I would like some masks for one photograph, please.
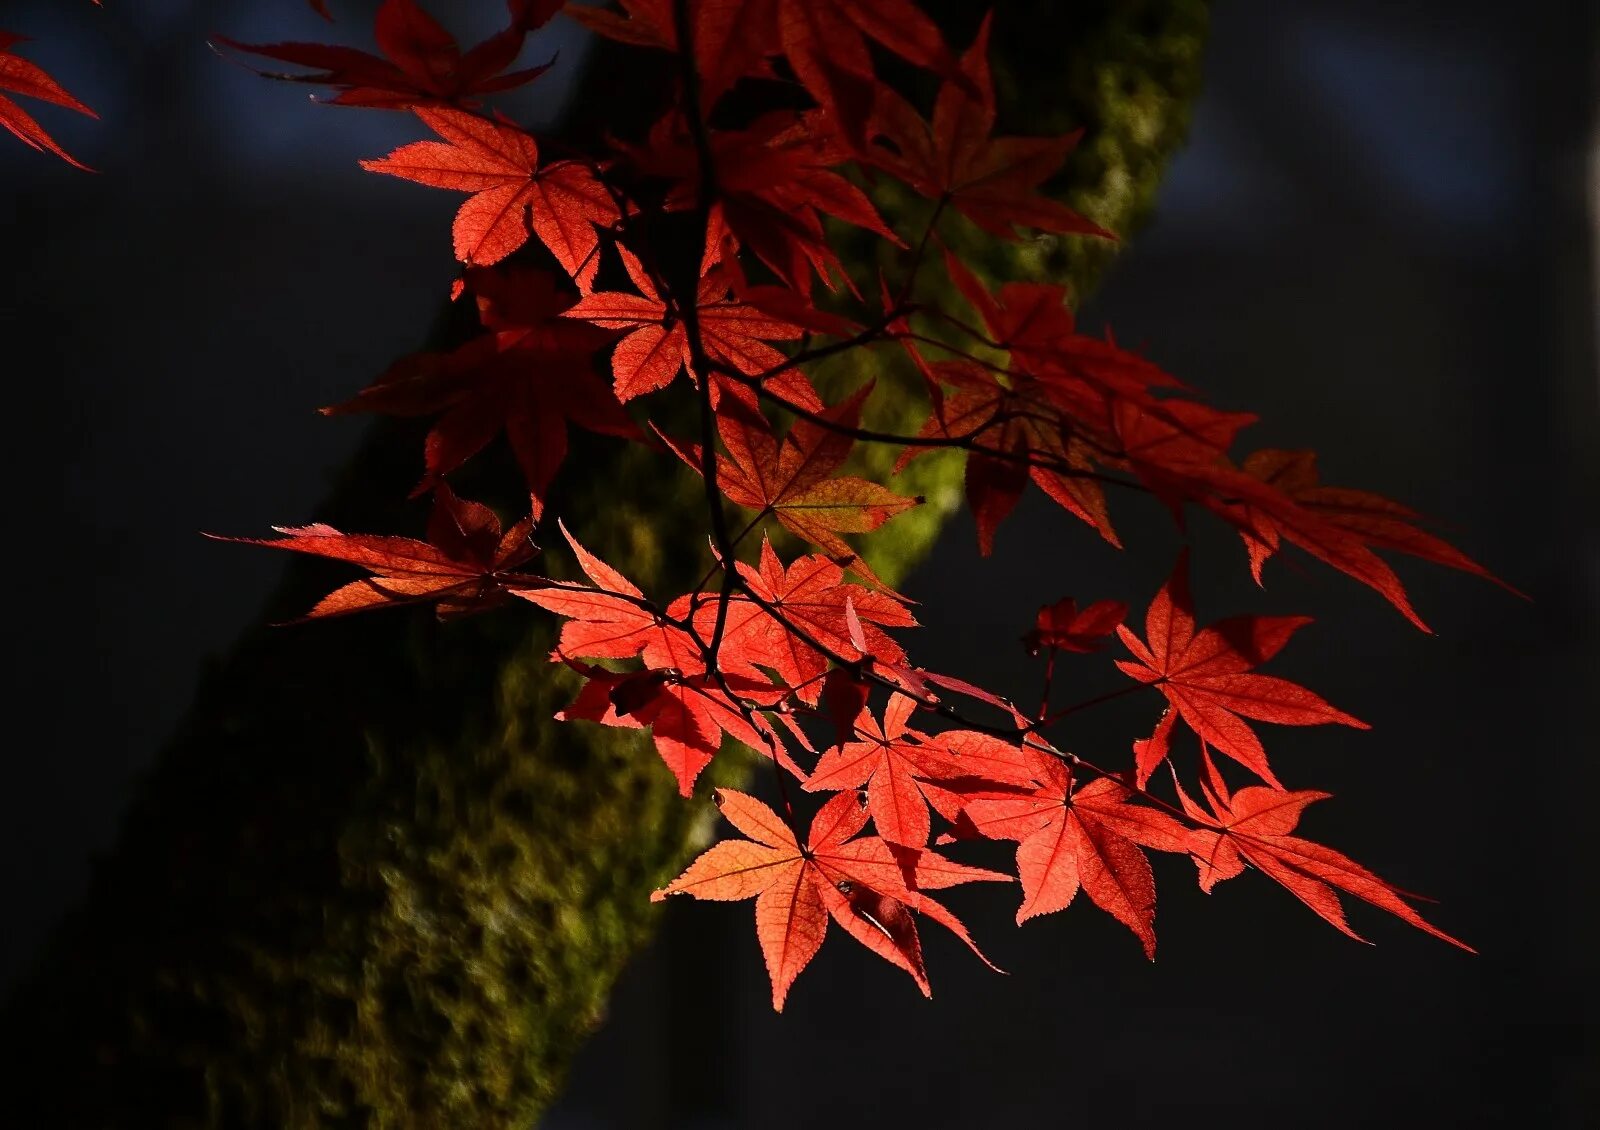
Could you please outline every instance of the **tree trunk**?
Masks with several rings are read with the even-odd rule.
[[[203,675],[192,712],[142,784],[114,850],[97,865],[86,905],[69,918],[3,1013],[7,1124],[24,1127],[528,1127],[549,1103],[621,968],[656,922],[647,893],[677,870],[708,835],[713,813],[703,799],[685,802],[641,734],[551,721],[573,686],[549,661],[550,618],[521,606],[443,625],[418,608],[295,627],[254,629]],[[1025,0],[1000,6],[995,44],[1003,131],[1042,134],[1083,126],[1086,135],[1059,182],[1060,195],[1106,227],[1127,235],[1148,211],[1162,165],[1182,139],[1199,75],[1205,0]],[[639,448],[587,438],[574,446],[554,504],[599,554],[656,593],[685,588],[703,566],[703,498],[698,481]],[[419,436],[410,425],[378,425],[318,517],[346,529],[399,530],[415,519],[398,499],[415,474]],[[1047,238],[1018,248],[984,247],[983,259],[995,272],[1070,281],[1082,294],[1115,252],[1109,245]],[[879,574],[895,584],[931,544],[944,511],[932,504],[893,521],[867,550]],[[265,611],[264,625],[299,613],[343,576],[314,561],[296,561]],[[960,460],[927,459],[917,488],[934,499],[956,495]],[[944,4],[953,42],[966,42],[982,11],[970,2]],[[738,778],[746,762],[722,757],[704,782]],[[906,395],[888,412],[914,428],[917,401]]]

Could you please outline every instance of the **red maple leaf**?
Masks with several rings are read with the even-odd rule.
[[[598,659],[624,659],[642,655],[647,668],[693,673],[705,671],[702,649],[694,637],[661,615],[630,580],[585,549],[562,524],[561,530],[590,583],[553,581],[548,587],[518,591],[517,596],[566,618],[557,649],[564,656]]]
[[[854,559],[850,567],[876,584],[876,578],[840,534],[869,532],[922,500],[899,495],[881,484],[860,477],[835,474],[854,446],[856,440],[839,430],[857,426],[861,408],[872,388],[870,384],[823,413],[828,424],[798,418],[781,441],[762,418],[746,412],[721,414],[716,424],[727,453],[717,458],[717,485],[730,501],[763,515],[770,514],[786,529],[837,558]],[[698,445],[669,442],[682,459],[697,470],[703,470],[702,453]]]
[[[348,534],[321,523],[300,527],[274,527],[282,539],[217,538],[221,540],[271,547],[348,562],[368,569],[373,576],[348,583],[322,598],[302,619],[311,620],[393,605],[435,601],[440,619],[502,605],[510,592],[525,596],[524,586],[543,583],[541,578],[511,571],[538,552],[531,539],[533,520],[530,515],[503,532],[499,518],[484,504],[458,498],[445,483],[439,485],[428,524],[426,541],[386,535]]]
[[[964,478],[965,495],[974,518],[981,554],[991,554],[998,525],[1012,512],[1031,480],[1064,509],[1093,526],[1110,544],[1121,545],[1111,525],[1101,484],[1093,476],[1092,449],[1074,434],[1073,427],[1037,384],[1022,379],[1005,385],[983,366],[964,360],[938,361],[927,367],[936,380],[954,390],[937,398],[933,412],[917,432],[918,439],[956,440],[969,445]],[[907,445],[896,464],[896,471],[931,448]]]
[[[710,130],[709,142],[717,192],[708,234],[713,245],[720,243],[715,234],[724,229],[765,263],[789,288],[807,292],[813,272],[830,282],[843,272],[838,258],[829,245],[822,223],[823,214],[835,217],[901,244],[860,189],[834,169],[848,158],[823,116],[779,111],[763,115],[745,129]],[[646,173],[676,181],[666,199],[668,210],[685,210],[697,204],[701,181],[700,155],[680,114],[669,114],[652,127],[646,147],[629,151],[634,161]]]
[[[570,706],[557,716],[562,719],[584,719],[615,727],[650,728],[658,752],[677,778],[682,795],[689,796],[699,774],[715,755],[724,733],[774,758],[798,777],[805,776],[789,756],[778,733],[754,708],[773,706],[788,694],[757,669],[736,670],[723,661],[716,672],[707,672],[705,647],[710,633],[699,639],[651,604],[630,580],[589,552],[562,525],[562,531],[590,583],[551,580],[543,587],[520,590],[515,594],[566,619],[554,656],[585,675],[588,681]],[[574,658],[627,659],[641,657],[645,671],[623,673],[576,662]]]
[[[837,123],[843,141],[858,149],[864,146],[866,122],[881,86],[876,78],[868,42],[876,43],[916,66],[948,76],[961,76],[957,63],[934,23],[912,0],[764,0],[772,9],[784,58],[808,92]]]
[[[374,35],[382,56],[343,46],[295,42],[253,45],[216,35],[216,41],[238,51],[315,70],[312,74],[268,74],[273,79],[337,87],[328,104],[389,109],[440,106],[475,107],[482,96],[503,92],[528,83],[548,70],[551,63],[507,73],[522,49],[527,33],[548,20],[561,6],[560,0],[510,0],[512,24],[463,54],[454,37],[413,0],[385,0],[375,15]],[[326,7],[313,3],[318,12],[328,18]]]
[[[1008,876],[954,863],[931,852],[898,852],[876,836],[850,839],[864,828],[868,812],[854,792],[832,797],[815,816],[804,847],[784,821],[765,804],[743,793],[723,789],[714,794],[724,817],[750,839],[721,841],[697,858],[679,877],[651,896],[656,902],[674,893],[723,902],[755,897],[757,934],[772,982],[774,1009],[781,1011],[790,986],[821,947],[830,917],[865,946],[911,975],[925,996],[931,996],[913,912],[924,914],[952,930],[978,953],[961,922],[921,891],[985,880],[1007,881]]]
[[[878,88],[868,43],[874,42],[914,64],[947,75],[959,74],[957,64],[932,20],[912,0],[688,0],[687,6],[703,113],[741,77],[774,75],[766,57],[783,54],[797,78],[824,111],[838,121],[843,139],[858,148]],[[600,34],[624,42],[676,52],[680,49],[673,0],[619,0],[626,16],[591,8],[571,8],[573,16]]]
[[[931,738],[907,727],[917,703],[910,696],[897,693],[890,697],[881,725],[864,709],[852,727],[856,740],[843,742],[823,755],[804,786],[807,791],[833,791],[865,787],[873,823],[884,840],[906,847],[921,848],[927,844],[931,829],[926,783],[967,781],[1017,785],[1032,784],[1034,773],[1029,759],[1019,747],[975,731],[958,731]]]
[[[1174,507],[1189,499],[1204,500],[1226,488],[1226,481],[1219,477],[1219,465],[1241,429],[1256,421],[1254,414],[1224,412],[1192,400],[1165,400],[1156,405],[1140,405],[1124,399],[1110,402],[1112,431],[1116,439],[1114,462],[1131,468],[1155,494]]]
[[[952,282],[981,317],[992,344],[1011,351],[1004,384],[982,365],[949,363],[935,368],[940,379],[950,379],[964,390],[927,423],[924,434],[973,435],[1014,453],[1009,461],[990,459],[968,469],[968,497],[979,519],[980,539],[1012,508],[1025,483],[1015,457],[1033,451],[1064,461],[1059,447],[1065,436],[1088,465],[1129,472],[1177,514],[1186,501],[1199,504],[1240,529],[1256,565],[1284,539],[1378,591],[1409,619],[1425,630],[1394,571],[1365,544],[1388,545],[1482,573],[1474,564],[1439,542],[1399,528],[1393,512],[1378,521],[1376,495],[1319,508],[1314,493],[1303,504],[1270,479],[1232,468],[1226,456],[1239,431],[1257,418],[1169,395],[1184,386],[1144,358],[1075,331],[1064,288],[1040,284],[1007,283],[995,297],[953,254],[945,257]],[[1035,481],[1067,508],[1082,515],[1097,513],[1085,504],[1101,497],[1093,480],[1063,477],[1053,485],[1033,469]],[[1276,460],[1257,463],[1255,470],[1267,472]],[[1011,422],[1018,418],[1033,421],[1025,429]]]
[[[8,91],[64,107],[96,119],[98,115],[66,90],[42,68],[14,53],[11,49],[28,37],[0,30],[0,91]],[[0,124],[32,148],[51,153],[72,165],[86,171],[95,171],[74,158],[55,141],[35,119],[4,93],[0,93]]]
[[[754,675],[764,668],[774,670],[804,703],[815,703],[830,659],[816,645],[850,662],[870,655],[877,661],[894,664],[905,662],[905,651],[882,629],[916,627],[915,619],[897,596],[845,582],[843,567],[821,555],[804,555],[785,567],[764,537],[758,567],[737,563],[738,572],[754,597],[738,591],[729,596],[719,663],[724,670]],[[678,619],[691,618],[697,634],[708,642],[714,635],[718,598],[714,593],[680,597],[668,611]]]
[[[764,57],[772,52],[775,35],[768,6],[765,2],[730,2],[726,0],[688,0],[687,4],[700,92],[702,114],[741,77],[771,74]],[[679,48],[673,0],[619,0],[623,15],[599,7],[571,6],[567,14],[597,33],[620,42],[677,52]]]
[[[1245,458],[1239,466],[1244,473],[1279,490],[1296,504],[1371,546],[1406,553],[1434,563],[1468,572],[1517,592],[1454,546],[1416,526],[1421,516],[1411,508],[1372,492],[1320,485],[1314,451],[1262,449]],[[1263,564],[1279,549],[1280,529],[1269,514],[1252,507],[1253,512],[1238,526],[1249,553],[1252,572],[1259,584]]]
[[[622,332],[611,359],[616,395],[623,402],[668,386],[680,371],[690,370],[693,380],[702,376],[692,372],[689,341],[681,314],[662,297],[638,258],[623,248],[621,256],[630,278],[641,293],[601,291],[587,294],[563,316],[581,319],[608,330]],[[782,368],[787,357],[767,342],[799,338],[801,327],[772,316],[731,296],[722,272],[713,268],[699,281],[696,297],[696,317],[700,341],[708,360],[753,376]],[[786,369],[769,386],[802,407],[820,409],[822,404],[799,369]],[[743,385],[718,379],[714,387],[719,393],[731,387],[753,408],[756,395]]]
[[[416,115],[444,140],[404,145],[385,158],[361,161],[362,168],[426,185],[471,193],[457,214],[453,228],[455,255],[464,263],[481,266],[495,264],[526,244],[531,229],[581,290],[588,290],[599,267],[597,225],[610,228],[622,216],[614,199],[589,166],[567,159],[539,167],[536,138],[511,124],[444,107],[416,109]]]
[[[1299,503],[1276,487],[1219,461],[1206,465],[1196,463],[1183,471],[1184,482],[1171,496],[1186,495],[1237,528],[1253,554],[1254,542],[1276,547],[1281,541],[1292,544],[1378,592],[1420,630],[1430,630],[1413,608],[1403,586],[1393,569],[1367,546],[1363,538],[1350,529]],[[1147,477],[1158,494],[1168,494],[1167,488],[1155,477]]]
[[[1307,617],[1236,616],[1197,631],[1187,574],[1187,551],[1147,610],[1145,642],[1124,625],[1117,630],[1136,661],[1117,661],[1117,667],[1132,678],[1159,688],[1177,714],[1198,736],[1276,787],[1282,788],[1267,762],[1265,751],[1246,719],[1289,725],[1342,724],[1364,729],[1368,725],[1333,707],[1309,690],[1281,678],[1252,673],[1252,669],[1274,656],[1298,629],[1311,621]],[[1171,716],[1161,722],[1154,740],[1141,747],[1136,774],[1141,788],[1165,755]]]
[[[1006,365],[987,364],[969,356],[927,365],[914,353],[931,387],[933,410],[918,437],[960,441],[967,447],[966,494],[975,516],[981,552],[991,552],[995,529],[1014,508],[1030,479],[1066,510],[1095,527],[1112,545],[1121,545],[1111,525],[1097,466],[1125,471],[1144,451],[1128,452],[1117,424],[1150,414],[1164,420],[1166,431],[1191,431],[1190,416],[1211,427],[1219,417],[1236,429],[1251,418],[1218,413],[1191,401],[1159,401],[1156,392],[1182,388],[1176,380],[1143,357],[1077,331],[1066,288],[1048,284],[1006,283],[995,296],[954,254],[946,252],[947,271],[956,288],[981,317],[984,344],[1009,352]],[[900,459],[900,467],[928,449],[909,444]],[[1160,448],[1153,455],[1184,456],[1186,467],[1193,453]],[[937,390],[942,384],[955,390],[948,397]]]
[[[1031,655],[1047,649],[1087,654],[1100,649],[1107,637],[1114,633],[1126,616],[1128,609],[1125,603],[1102,599],[1079,611],[1073,598],[1066,597],[1052,605],[1041,607],[1035,626],[1023,639]]]
[[[1127,926],[1140,940],[1148,957],[1154,959],[1155,881],[1142,847],[1171,852],[1188,852],[1191,831],[1178,820],[1151,806],[1134,803],[1134,794],[1112,778],[1098,778],[1074,790],[1071,770],[1057,755],[1030,746],[1034,776],[1041,786],[1026,794],[982,793],[964,801],[958,828],[990,838],[1018,841],[1017,862],[1024,897],[1015,917],[1018,922],[1067,908],[1080,888],[1101,908]]]
[[[1116,237],[1065,205],[1041,194],[1038,187],[1057,171],[1078,140],[1081,130],[1054,138],[992,138],[996,109],[987,55],[992,11],[960,62],[961,81],[946,80],[938,95],[931,123],[925,122],[902,96],[880,83],[869,132],[891,143],[892,151],[879,144],[867,149],[866,159],[903,180],[922,195],[947,202],[988,234],[1015,240],[1018,226],[1054,232]]]
[[[994,295],[954,253],[947,250],[943,259],[949,276],[961,296],[979,315],[989,343],[1008,352],[1024,379],[1038,382],[1080,426],[1093,426],[1107,436],[1114,430],[1112,406],[1127,400],[1144,409],[1159,406],[1158,395],[1184,390],[1182,383],[1145,357],[1078,330],[1069,289],[1059,284],[1006,281]]]
[[[1178,395],[1183,386],[1144,357],[1076,331],[1063,287],[1009,282],[994,296],[956,257],[947,254],[947,268],[957,288],[981,316],[989,345],[1009,350],[1009,364],[1000,370],[965,358],[928,367],[932,378],[956,388],[954,396],[935,398],[935,410],[921,434],[969,440],[968,495],[978,521],[981,547],[990,544],[994,527],[1013,508],[1029,476],[1061,505],[1096,525],[1115,544],[1094,469],[1128,472],[1178,514],[1185,502],[1196,502],[1242,528],[1272,518],[1286,537],[1375,588],[1415,619],[1393,572],[1353,535],[1294,503],[1287,495],[1227,465],[1226,455],[1239,430],[1256,419],[1250,414],[1226,412]],[[902,460],[919,452],[910,446]]]
[[[715,758],[725,734],[772,758],[802,780],[805,775],[788,755],[777,732],[750,704],[772,705],[784,695],[766,679],[749,679],[736,675],[685,674],[665,669],[622,674],[569,661],[569,665],[589,676],[573,703],[555,716],[560,720],[583,719],[614,727],[649,728],[659,755],[678,781],[680,794],[688,798],[700,773]]]
[[[1248,863],[1275,881],[1337,929],[1356,940],[1365,940],[1349,926],[1336,891],[1353,895],[1452,945],[1476,953],[1470,946],[1432,926],[1402,898],[1400,890],[1332,848],[1290,834],[1307,806],[1332,794],[1315,791],[1283,791],[1257,786],[1243,788],[1231,794],[1208,756],[1204,758],[1202,789],[1210,811],[1201,808],[1179,787],[1180,800],[1189,816],[1202,826],[1191,831],[1191,852],[1199,870],[1200,888],[1209,893],[1217,883],[1241,874]]]
[[[401,416],[441,415],[426,439],[426,473],[416,492],[429,489],[504,431],[528,485],[536,518],[542,513],[544,495],[566,455],[568,423],[596,432],[623,437],[637,437],[637,429],[593,369],[592,358],[608,339],[599,329],[559,316],[574,300],[555,274],[528,268],[468,271],[486,333],[449,353],[424,353],[404,359],[350,401],[322,410],[326,413],[373,412]]]
[[[463,193],[452,235],[484,332],[458,347],[404,359],[339,410],[428,417],[422,490],[437,491],[426,540],[346,534],[324,525],[280,529],[276,547],[365,566],[372,575],[325,596],[307,619],[427,599],[445,616],[516,599],[562,618],[551,658],[581,676],[576,696],[555,717],[635,730],[649,739],[686,798],[722,748],[740,742],[772,758],[811,794],[832,791],[804,836],[793,820],[738,792],[716,798],[744,839],[718,843],[652,897],[752,898],[776,1009],[823,942],[830,918],[929,992],[916,915],[932,916],[972,947],[966,928],[926,892],[1006,876],[952,862],[929,848],[936,814],[951,827],[934,844],[975,835],[1016,842],[1020,923],[1086,898],[1126,926],[1153,957],[1155,889],[1148,851],[1189,853],[1204,891],[1254,865],[1348,934],[1340,894],[1353,894],[1441,937],[1396,888],[1335,851],[1292,835],[1305,806],[1327,794],[1286,791],[1273,774],[1254,723],[1365,725],[1294,682],[1257,673],[1308,619],[1250,615],[1197,626],[1184,557],[1148,607],[1142,636],[1123,625],[1126,605],[1065,599],[1041,609],[1024,643],[1050,656],[1039,719],[978,685],[912,665],[894,630],[915,625],[910,601],[881,584],[848,542],[919,502],[850,471],[856,443],[900,446],[904,461],[935,448],[964,451],[966,492],[984,554],[1030,482],[1116,545],[1102,483],[1144,489],[1181,517],[1189,504],[1214,512],[1244,539],[1254,576],[1283,544],[1296,545],[1377,590],[1420,625],[1396,576],[1375,551],[1394,550],[1488,577],[1484,568],[1421,527],[1417,513],[1378,495],[1321,486],[1312,453],[1265,450],[1236,462],[1230,453],[1251,415],[1214,408],[1138,352],[1080,331],[1066,286],[985,280],[946,247],[946,275],[972,311],[950,307],[922,273],[947,209],[993,237],[1109,233],[1044,193],[1079,137],[997,137],[990,13],[958,61],[917,0],[627,0],[572,5],[574,19],[617,41],[673,53],[675,66],[649,68],[624,143],[602,128],[547,140],[482,107],[482,99],[535,79],[546,67],[514,70],[528,32],[568,6],[560,0],[508,0],[509,26],[466,52],[415,0],[379,0],[375,53],[303,43],[227,46],[311,72],[277,77],[329,86],[334,104],[411,109],[437,135],[362,164],[368,170]],[[669,437],[660,415],[650,425],[676,455],[712,480],[713,566],[691,593],[657,600],[562,529],[576,565],[556,550],[554,578],[519,572],[575,426],[630,439],[682,373],[703,393],[695,443]],[[1133,743],[1134,772],[1110,775],[1036,736],[1078,708],[1048,713],[1057,653],[1097,651],[1115,630],[1130,650],[1128,693],[1159,689],[1167,707],[1148,737]],[[915,437],[860,426],[872,382],[830,407],[813,387],[876,346],[905,348],[927,388],[932,411]],[[503,434],[528,486],[531,515],[507,532],[488,508],[458,499],[445,479]],[[10,49],[16,38],[0,32],[0,122],[37,147],[62,152],[4,93],[20,91],[89,112]],[[914,251],[890,265],[900,240],[859,185],[859,167],[938,201]],[[1199,741],[1202,808],[1180,784],[1173,805],[1145,790],[1181,721]],[[860,228],[878,247],[881,314],[874,318],[835,246],[835,220]],[[886,53],[926,74],[931,115],[877,77]],[[759,556],[744,543],[771,521],[819,549],[784,563],[763,529]],[[1212,760],[1213,746],[1266,782],[1231,794]],[[528,242],[543,243],[556,265],[493,269],[509,257],[543,257]],[[814,718],[831,723],[835,741],[819,755],[808,732]],[[628,278],[594,289],[613,248]],[[918,709],[958,727],[936,734],[912,725]],[[813,277],[849,292],[821,305],[812,301]],[[990,726],[963,713],[969,705],[1010,721]],[[728,529],[726,501],[751,514]]]

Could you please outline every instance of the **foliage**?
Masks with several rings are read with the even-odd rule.
[[[971,237],[1109,239],[1107,231],[1041,190],[1072,152],[1076,136],[998,137],[988,46],[993,14],[959,54],[912,0],[620,0],[623,11],[571,10],[598,33],[666,58],[669,70],[640,127],[586,147],[535,136],[483,104],[484,97],[537,79],[547,66],[510,71],[526,37],[562,5],[510,0],[507,28],[466,52],[412,0],[384,0],[374,31],[383,56],[301,43],[228,47],[313,71],[288,78],[334,87],[333,104],[410,111],[434,134],[363,167],[465,195],[451,238],[464,269],[452,296],[474,303],[483,332],[454,351],[408,357],[338,410],[430,417],[417,492],[435,495],[428,542],[307,525],[261,544],[348,561],[371,572],[322,599],[305,619],[432,601],[442,617],[524,602],[563,619],[552,660],[582,678],[563,720],[647,730],[685,798],[731,740],[771,762],[779,808],[730,789],[714,794],[725,818],[748,838],[719,841],[656,895],[752,899],[777,1009],[833,922],[929,990],[916,921],[927,916],[973,944],[962,924],[927,892],[970,881],[1011,878],[952,859],[949,846],[973,836],[1017,842],[1018,921],[1067,908],[1079,891],[1130,929],[1153,957],[1155,888],[1146,850],[1188,855],[1205,890],[1251,866],[1348,934],[1340,890],[1466,949],[1422,919],[1399,890],[1331,848],[1291,835],[1305,805],[1328,794],[1284,788],[1252,723],[1364,725],[1297,684],[1258,672],[1310,618],[1237,616],[1198,629],[1184,558],[1150,603],[1141,639],[1112,602],[1047,604],[1026,643],[1047,662],[1041,706],[1030,714],[997,693],[915,664],[896,634],[916,626],[909,602],[877,576],[850,542],[924,503],[890,477],[863,476],[859,447],[886,450],[897,473],[930,452],[958,451],[984,554],[1030,483],[1101,538],[1120,546],[1107,491],[1148,493],[1174,514],[1203,510],[1238,532],[1257,582],[1269,557],[1292,545],[1372,589],[1426,631],[1380,548],[1488,576],[1483,568],[1420,527],[1413,511],[1370,492],[1320,486],[1311,452],[1233,452],[1252,415],[1215,408],[1149,358],[1077,327],[1064,285],[980,278]],[[684,592],[649,593],[582,546],[548,505],[556,476],[584,474],[565,459],[572,424],[689,464],[703,479],[708,546],[699,583]],[[1054,706],[1051,681],[1062,654],[1096,655],[1114,634],[1133,658],[1115,661],[1133,693],[1157,691],[1168,707],[1120,758],[1068,753],[1073,716],[1102,700]],[[527,511],[508,530],[489,507],[457,498],[448,481],[503,437],[521,473]],[[884,219],[872,195],[888,184],[928,198],[916,225]],[[869,426],[877,400],[914,396],[926,406],[916,430]],[[866,357],[897,359],[912,383],[824,380]],[[28,142],[64,153],[3,96],[4,122]],[[864,232],[876,242],[876,277],[839,249]],[[28,89],[0,72],[6,87],[84,109],[41,74]],[[528,572],[537,540],[581,569]],[[1211,754],[1215,750],[1260,784],[1230,787]],[[811,793],[832,793],[808,821],[795,811]],[[1180,720],[1195,748],[1173,749]]]

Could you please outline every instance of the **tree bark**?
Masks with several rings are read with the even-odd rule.
[[[688,803],[641,734],[551,721],[573,683],[547,661],[553,626],[530,607],[441,624],[417,608],[289,628],[264,626],[297,614],[344,576],[315,561],[295,562],[256,627],[203,675],[191,713],[141,785],[114,849],[96,866],[87,903],[67,920],[2,1014],[8,1124],[24,1127],[502,1128],[531,1126],[555,1094],[627,958],[648,938],[656,917],[647,898],[706,839],[713,820],[704,785],[739,778],[747,762],[721,757]],[[1148,213],[1163,164],[1185,134],[1207,19],[1205,0],[1025,0],[1000,6],[995,40],[1003,132],[1046,134],[1082,126],[1086,135],[1057,184],[1058,194],[1104,226],[1127,236]],[[585,438],[571,454],[554,503],[596,552],[656,593],[692,586],[703,561],[704,502],[698,481],[640,448]],[[419,436],[410,425],[377,425],[317,517],[353,530],[402,530],[416,518],[398,499],[415,475]],[[1046,238],[1017,248],[972,244],[993,273],[1069,281],[1081,295],[1115,254],[1114,245]],[[946,508],[933,504],[896,519],[867,548],[874,567],[892,585],[930,547]],[[960,460],[921,459],[912,488],[936,500],[958,495]],[[967,42],[983,9],[970,1],[937,5],[955,43]],[[918,402],[908,392],[885,411],[914,428]],[[881,472],[886,452],[862,456]]]

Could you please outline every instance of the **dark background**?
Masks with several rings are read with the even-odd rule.
[[[924,932],[936,1000],[857,947],[829,944],[775,1017],[746,905],[672,904],[660,941],[631,968],[550,1127],[979,1127],[1202,1116],[1241,1124],[1577,1127],[1594,1118],[1595,888],[1589,823],[1600,689],[1600,421],[1597,416],[1595,21],[1586,4],[1245,0],[1219,5],[1192,142],[1165,182],[1158,214],[1088,311],[1223,405],[1260,412],[1254,444],[1318,448],[1328,481],[1392,493],[1442,520],[1457,543],[1534,597],[1530,605],[1473,579],[1402,563],[1402,575],[1437,636],[1418,634],[1373,595],[1323,568],[1275,561],[1257,593],[1231,534],[1196,523],[1197,594],[1203,619],[1240,611],[1316,613],[1277,666],[1375,727],[1280,731],[1268,737],[1286,783],[1338,793],[1303,825],[1400,884],[1440,898],[1430,917],[1484,951],[1469,958],[1362,907],[1352,921],[1377,947],[1348,941],[1254,874],[1202,897],[1184,860],[1159,859],[1161,952],[1150,966],[1124,929],[1086,905],[1013,929],[1014,893],[973,887],[948,898],[1010,977],[994,977],[936,927]],[[314,107],[303,89],[263,83],[206,50],[209,31],[257,40],[326,34],[300,2],[6,2],[3,26],[38,38],[27,52],[104,115],[98,123],[40,114],[71,151],[103,171],[91,178],[0,137],[1,369],[12,405],[10,746],[0,803],[0,979],[17,977],[111,839],[130,786],[185,708],[201,664],[251,619],[280,562],[200,540],[197,529],[254,532],[307,515],[359,435],[359,424],[313,416],[418,344],[453,272],[446,228],[458,197],[363,174],[353,163],[420,135],[403,116]],[[995,558],[981,562],[963,517],[910,586],[928,628],[912,646],[919,661],[1031,696],[1039,673],[1014,643],[1039,603],[1065,595],[1145,603],[1169,568],[1180,539],[1137,500],[1118,511],[1130,552],[1118,554],[1034,498],[1002,529]],[[1084,716],[1075,745],[1114,752],[1154,720],[1150,703],[1137,699]],[[503,9],[488,2],[458,6],[465,37],[488,29]],[[1087,694],[1112,683],[1093,660],[1062,675]],[[551,113],[554,74],[508,108]],[[582,58],[570,29],[555,29],[566,63]]]

